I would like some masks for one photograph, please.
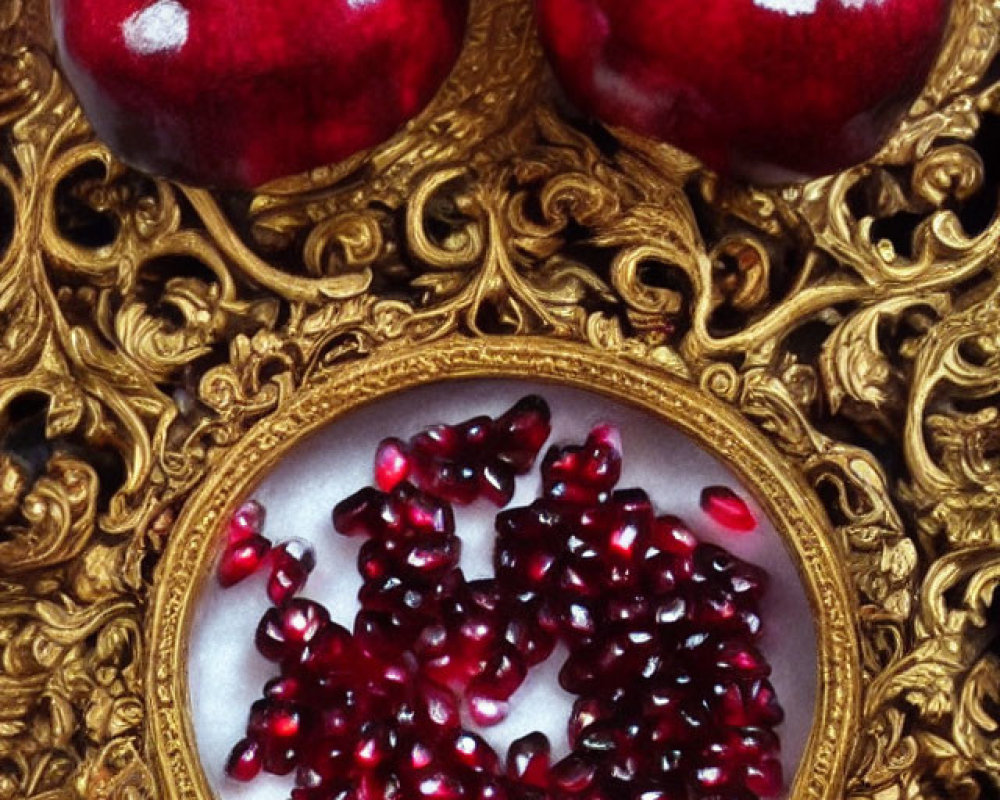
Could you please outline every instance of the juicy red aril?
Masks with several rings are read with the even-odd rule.
[[[477,773],[495,774],[499,765],[499,759],[495,751],[479,736],[463,729],[455,739],[452,749],[452,756],[463,766]]]
[[[354,750],[354,762],[363,769],[375,769],[391,758],[398,744],[398,739],[395,731],[390,725],[378,722],[366,724],[363,728]]]
[[[378,448],[375,459],[375,478],[377,486],[383,491],[390,491],[409,477],[413,467],[412,459],[406,444],[397,438],[390,438],[382,441]]]
[[[783,787],[783,780],[781,763],[774,759],[768,759],[757,765],[746,766],[743,780],[744,786],[751,792],[763,798],[770,798],[779,795]]]
[[[299,739],[302,733],[302,716],[294,705],[265,699],[257,701],[252,707],[246,733],[255,740],[264,743],[265,748],[278,744],[291,748]]]
[[[459,705],[454,693],[447,688],[434,683],[428,680],[420,681],[418,689],[419,699],[422,711],[428,723],[435,728],[450,730],[458,728],[461,722]]]
[[[296,703],[303,699],[304,689],[303,682],[292,676],[283,675],[272,679],[265,684],[263,693],[266,699],[278,702]]]
[[[497,437],[499,441],[498,456],[501,460],[511,465],[517,474],[524,474],[530,470],[538,452],[551,433],[551,412],[544,399],[535,394],[522,399],[496,420]]]
[[[550,743],[542,733],[534,732],[513,742],[509,748],[507,758],[507,776],[517,783],[541,789],[547,788],[549,781],[550,751]]]
[[[476,724],[482,727],[490,727],[502,721],[508,716],[510,709],[509,703],[479,694],[473,694],[468,697],[468,705],[470,716]]]
[[[733,531],[746,533],[754,531],[757,527],[757,520],[747,503],[730,489],[722,486],[711,486],[704,489],[701,494],[700,505],[705,514],[718,524]]]
[[[390,501],[388,495],[373,488],[366,487],[337,504],[332,513],[333,524],[336,531],[345,536],[365,535],[370,536],[384,536],[388,530],[399,526],[400,522]]]
[[[225,770],[229,777],[239,781],[246,782],[255,778],[260,772],[262,768],[262,749],[260,743],[250,738],[245,738],[236,744],[233,748],[226,763]]]
[[[271,551],[272,570],[267,587],[268,596],[272,603],[278,606],[282,605],[304,587],[309,576],[315,567],[315,551],[309,543],[302,539],[295,538],[282,543]]]
[[[297,659],[307,644],[330,622],[329,613],[324,607],[311,601],[300,598],[294,598],[281,608],[270,608],[263,616],[258,626],[255,637],[255,643],[258,650],[267,660],[278,661],[289,659]]]
[[[250,500],[239,507],[230,518],[228,525],[228,544],[233,545],[262,533],[266,515],[264,507],[257,500]]]
[[[217,570],[217,578],[220,585],[225,588],[232,586],[253,574],[262,566],[271,548],[270,540],[256,534],[230,545],[223,551]]]
[[[456,427],[445,425],[436,425],[426,429],[412,438],[410,444],[413,450],[418,456],[442,459],[452,459],[458,456],[463,444],[462,437]]]
[[[494,655],[470,685],[470,689],[473,693],[499,700],[508,700],[522,684],[527,676],[527,669],[519,654],[511,648],[500,651]]]
[[[356,655],[355,642],[348,631],[336,623],[329,622],[308,640],[299,657],[297,667],[301,672],[314,675],[327,675],[331,673],[348,671],[353,666]]]
[[[419,778],[418,785],[419,796],[428,800],[461,800],[465,793],[462,784],[447,773],[442,771],[433,771]]]
[[[585,759],[578,756],[570,756],[553,766],[551,773],[551,782],[556,789],[571,794],[578,794],[589,788],[594,782],[597,772],[596,767]]]

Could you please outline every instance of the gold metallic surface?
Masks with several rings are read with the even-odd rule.
[[[210,510],[215,516],[309,427],[338,415],[351,386],[379,395],[417,380],[408,361],[442,377],[510,374],[513,365],[574,385],[587,381],[640,404],[661,397],[660,414],[691,428],[676,400],[710,409],[725,403],[735,439],[707,424],[700,440],[741,469],[790,542],[802,542],[769,474],[807,482],[824,504],[822,568],[791,545],[814,602],[819,584],[848,586],[856,639],[827,625],[821,638],[823,690],[841,692],[840,717],[819,715],[811,748],[795,783],[796,796],[894,800],[990,797],[1000,790],[1000,661],[997,644],[1000,572],[1000,175],[1000,3],[958,0],[948,45],[924,95],[875,162],[789,190],[727,187],[668,147],[572,123],[560,109],[540,58],[528,0],[475,0],[470,41],[452,78],[431,108],[388,143],[343,165],[270,184],[252,195],[220,195],[151,179],[121,166],[94,137],[53,64],[44,0],[0,0],[0,594],[0,798],[194,796],[203,776],[164,771],[164,764],[193,764],[182,701],[184,627],[210,547],[192,508],[209,508],[196,488],[233,475]],[[191,573],[166,570],[190,547]],[[255,447],[261,461],[239,466]]]

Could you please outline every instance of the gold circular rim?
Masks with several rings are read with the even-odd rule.
[[[832,800],[841,794],[846,765],[856,729],[861,684],[853,608],[842,563],[817,497],[796,469],[791,468],[762,434],[730,408],[691,384],[579,345],[527,337],[472,341],[456,337],[423,346],[377,353],[360,362],[315,374],[286,408],[258,424],[224,459],[188,502],[175,527],[157,574],[149,625],[149,660],[150,751],[159,771],[166,797],[188,800],[213,797],[197,754],[191,721],[187,673],[188,643],[194,610],[212,565],[220,522],[290,449],[320,428],[373,401],[430,383],[475,378],[528,378],[592,391],[648,412],[687,435],[726,463],[755,494],[788,548],[812,608],[817,637],[817,695],[812,731],[790,791],[790,797]]]

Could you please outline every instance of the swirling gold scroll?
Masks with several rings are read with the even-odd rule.
[[[116,162],[92,134],[53,63],[44,0],[0,0],[0,665],[0,798],[156,796],[144,702],[144,622],[160,556],[186,498],[250,428],[290,404],[305,381],[348,361],[444,338],[534,334],[569,341],[682,378],[725,401],[768,436],[823,497],[860,610],[864,706],[845,792],[857,799],[986,798],[1000,776],[1000,665],[996,646],[1000,565],[1000,331],[997,196],[1000,185],[1000,85],[996,77],[1000,8],[987,0],[958,0],[948,45],[922,99],[875,162],[794,189],[763,191],[725,185],[671,149],[573,122],[560,111],[539,54],[528,0],[476,0],[467,51],[433,106],[390,142],[345,164],[284,180],[251,194],[223,197],[139,175]]]

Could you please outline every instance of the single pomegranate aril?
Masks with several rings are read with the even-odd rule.
[[[761,798],[769,798],[779,796],[783,787],[782,765],[777,759],[766,759],[759,764],[749,765],[745,768],[743,781],[746,788]]]
[[[290,774],[295,768],[299,755],[298,751],[291,747],[278,746],[272,747],[266,747],[264,751],[263,770],[271,774],[282,776]]]
[[[359,768],[370,770],[378,767],[390,759],[396,749],[398,742],[396,731],[389,725],[381,722],[366,723],[354,748],[354,761]]]
[[[575,795],[587,790],[594,782],[597,772],[596,767],[580,756],[570,756],[553,766],[551,773],[551,782],[557,790]]]
[[[385,501],[385,494],[371,487],[366,487],[335,505],[332,515],[333,524],[336,531],[344,536],[352,536],[361,534],[370,536],[375,535]]]
[[[413,467],[409,449],[405,443],[395,438],[389,438],[384,440],[379,444],[375,459],[375,478],[378,488],[386,492],[390,491],[409,477]]]
[[[265,508],[257,500],[250,500],[239,507],[230,518],[228,525],[228,545],[234,545],[262,533],[266,516]]]
[[[548,738],[539,732],[534,732],[511,743],[507,756],[507,775],[512,781],[529,786],[541,789],[547,788],[549,783],[550,745]]]
[[[330,621],[329,612],[322,606],[312,601],[294,597],[283,608],[270,608],[263,616],[258,626],[255,637],[255,643],[258,651],[270,661],[297,660],[306,646]]]
[[[268,597],[274,605],[281,606],[304,587],[309,576],[315,567],[315,550],[306,540],[294,538],[280,544],[271,551],[272,570],[267,587]]]
[[[262,743],[266,751],[275,747],[292,748],[299,742],[303,729],[302,715],[294,705],[264,699],[257,701],[252,707],[247,727],[248,736]]]
[[[265,684],[263,693],[265,698],[277,702],[296,703],[302,700],[305,690],[302,681],[292,676],[283,675],[272,679]]]
[[[477,773],[493,774],[497,771],[499,764],[499,759],[496,753],[485,740],[473,733],[463,729],[455,739],[452,749],[452,753],[455,759],[465,767]]]
[[[471,718],[478,726],[487,727],[495,725],[502,721],[508,716],[510,709],[508,702],[481,695],[472,694],[468,698],[468,707]]]
[[[263,564],[271,548],[271,542],[264,537],[255,534],[227,547],[221,556],[217,571],[217,578],[220,585],[225,588],[233,586],[256,572]]]
[[[428,723],[434,727],[446,730],[455,730],[461,725],[461,715],[458,701],[453,692],[447,688],[426,680],[420,681],[418,690],[421,709]]]
[[[461,800],[465,795],[464,789],[461,783],[447,773],[439,770],[431,773],[421,778],[418,783],[418,790],[419,796],[428,800]]]
[[[700,503],[702,510],[715,522],[719,525],[735,532],[746,533],[756,530],[758,524],[756,518],[746,502],[727,487],[719,486],[711,486],[704,489],[701,494]]]
[[[259,742],[249,738],[245,738],[236,744],[233,748],[226,763],[225,772],[232,779],[243,782],[252,781],[262,770],[262,748]]]

